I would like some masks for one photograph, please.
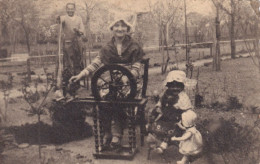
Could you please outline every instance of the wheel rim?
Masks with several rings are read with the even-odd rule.
[[[100,69],[96,71],[92,78],[91,85],[92,93],[95,99],[116,100],[122,100],[133,99],[136,95],[137,90],[137,86],[136,81],[131,72],[126,68],[122,66],[118,65],[107,65],[100,68]]]

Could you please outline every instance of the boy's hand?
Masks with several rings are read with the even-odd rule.
[[[74,30],[75,34],[79,36],[83,35],[82,31],[81,33],[77,28],[72,29]]]

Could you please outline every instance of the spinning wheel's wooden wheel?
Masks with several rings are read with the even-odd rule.
[[[127,100],[132,99],[136,96],[137,90],[137,84],[135,79],[131,72],[126,68],[122,66],[118,65],[107,65],[100,68],[100,69],[96,71],[92,78],[91,85],[92,93],[95,99],[118,100]]]

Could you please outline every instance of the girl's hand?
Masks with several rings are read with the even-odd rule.
[[[175,137],[171,137],[171,141],[176,141],[177,137],[173,136]]]
[[[183,126],[182,125],[180,120],[178,123],[176,123],[178,127],[182,129],[182,130],[186,130],[187,129]]]
[[[81,79],[79,75],[75,75],[77,76],[72,76],[69,81],[70,84],[74,83],[80,80]]]
[[[89,72],[87,71],[83,72],[82,72],[77,75],[71,77],[69,81],[70,84],[74,83],[78,81],[84,77],[89,75]]]

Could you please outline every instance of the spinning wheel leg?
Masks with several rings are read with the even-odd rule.
[[[132,153],[132,136],[133,138],[132,134],[132,130],[131,115],[131,109],[129,108],[127,109],[128,115],[128,133],[129,143],[130,149],[130,153]]]
[[[99,133],[100,138],[99,138],[101,149],[102,150],[104,146],[104,144],[103,139],[105,134],[103,124],[102,119],[100,119],[102,117],[99,117],[99,130],[100,134]],[[100,114],[100,108],[99,110],[99,116]]]
[[[95,144],[95,149],[98,154],[99,151],[99,143],[98,132],[97,117],[97,109],[95,104],[93,107],[93,115],[94,129]]]
[[[133,151],[136,147],[136,134],[135,130],[134,117],[134,109],[133,107],[129,107],[127,113],[128,111],[128,131],[129,139],[129,143],[130,149],[131,147],[130,153],[134,152]]]
[[[140,113],[141,117],[140,115],[141,121],[140,119],[141,123],[140,121],[140,126],[141,140],[141,146],[144,146],[144,137],[146,132],[145,121],[145,117],[144,108],[143,106]]]
[[[134,114],[135,116],[134,108],[131,108],[131,115],[132,119],[131,117],[132,127],[132,134],[133,132],[132,137],[133,147],[135,150],[136,146],[136,138],[135,123],[135,118]]]

